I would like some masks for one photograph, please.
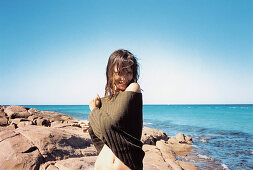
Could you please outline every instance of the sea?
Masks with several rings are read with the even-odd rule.
[[[192,137],[193,141],[194,150],[192,151],[194,156],[191,157],[179,158],[192,163],[203,169],[232,169],[248,170],[253,169],[253,104],[235,104],[231,105],[143,105],[143,117],[144,125],[153,128],[165,131],[168,136],[176,136],[177,133],[183,133],[188,136]],[[88,105],[22,105],[31,108],[35,108],[39,110],[53,111],[69,115],[80,120],[88,120],[88,116],[90,112]]]

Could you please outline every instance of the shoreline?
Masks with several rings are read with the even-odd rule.
[[[88,162],[89,162],[89,166],[94,166],[96,156],[96,151],[92,143],[88,133],[83,133],[80,123],[82,121],[60,113],[48,111],[40,111],[36,109],[22,106],[11,106],[5,107],[0,105],[0,148],[6,148],[6,141],[11,147],[14,143],[10,140],[20,135],[25,137],[25,139],[20,139],[16,141],[28,140],[28,143],[33,143],[33,146],[27,147],[29,146],[18,148],[22,150],[26,149],[20,156],[17,150],[12,152],[8,157],[13,157],[20,158],[24,167],[35,166],[40,169],[46,169],[51,166],[55,166],[59,164],[65,164],[71,160],[70,155],[73,153],[79,152],[79,154],[74,154],[76,159],[79,159],[79,166]],[[144,143],[143,148],[146,154],[143,161],[144,165],[144,168],[162,169],[165,167],[173,169],[199,169],[197,166],[188,162],[194,162],[193,156],[190,151],[194,150],[191,138],[180,133],[175,137],[168,137],[165,132],[157,129],[149,128],[144,126],[143,130],[142,141]],[[69,142],[74,138],[78,141],[71,141],[81,144],[77,147],[64,143],[64,147],[57,146],[54,140],[60,142],[68,135],[70,135]],[[39,145],[45,141],[49,143],[52,148],[56,148],[62,152],[67,150],[68,154],[61,156],[57,155],[60,153],[55,154],[49,153],[50,149],[49,149]],[[33,153],[37,150],[40,154],[37,153],[36,161],[31,165],[26,161],[24,153]],[[2,164],[7,165],[1,161],[5,161],[6,155],[0,155],[0,166]],[[45,134],[38,139],[31,137],[32,134],[36,136],[36,134]],[[61,131],[61,135],[54,134],[54,133]],[[53,135],[53,140],[50,141],[50,135]],[[80,160],[85,159],[86,161],[80,161]],[[55,136],[59,136],[55,139],[54,138]],[[13,134],[13,136],[8,134]],[[56,152],[54,149],[52,151]]]

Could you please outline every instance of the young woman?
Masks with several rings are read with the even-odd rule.
[[[142,147],[143,143],[140,141],[142,132],[143,121],[142,112],[142,96],[139,84],[137,82],[139,76],[138,71],[138,64],[136,59],[133,54],[126,50],[121,49],[112,53],[108,61],[106,73],[107,81],[105,89],[105,97],[101,98],[98,96],[92,100],[89,105],[91,112],[89,116],[89,128],[88,130],[92,140],[99,154],[96,161],[95,166],[95,170],[114,170],[143,169],[142,161],[145,153],[143,152]]]

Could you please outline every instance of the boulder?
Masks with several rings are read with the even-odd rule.
[[[28,125],[32,125],[33,123],[30,121],[22,121],[18,123],[17,126],[18,128],[23,127]]]
[[[192,137],[186,136],[185,135],[185,140],[188,144],[192,144],[193,142]]]
[[[85,148],[86,148],[91,145],[92,141],[84,135],[75,134],[76,130],[71,132],[70,134],[68,130],[48,127],[41,126],[27,125],[27,126],[20,128],[19,128],[15,130],[16,132],[21,134],[34,144],[37,147],[44,158],[45,161],[50,161],[66,159],[70,157],[81,157],[85,155]],[[81,131],[81,129],[78,130]]]
[[[168,142],[174,144],[175,143],[179,143],[178,140],[177,141],[174,137],[170,137],[168,140]]]
[[[1,132],[0,133],[0,150],[1,148],[0,157],[0,161],[1,169],[13,169],[17,170],[26,169],[38,169],[40,164],[43,162],[43,158],[39,151],[37,147],[35,146],[21,134],[11,130],[6,130]]]
[[[142,149],[145,153],[144,160],[143,158],[143,163],[144,167],[147,166],[150,168],[150,167],[154,167],[152,168],[162,170],[168,169],[172,169],[171,168],[165,161],[163,157],[163,156],[160,151],[156,146],[152,145],[144,144]]]
[[[41,126],[48,126],[46,127],[50,126],[50,121],[46,119],[42,118],[38,118],[37,120],[36,118],[36,125]]]
[[[35,116],[43,118],[47,120],[50,120],[50,122],[59,121],[63,122],[68,121],[73,121],[78,122],[78,120],[67,115],[62,114],[60,113],[48,111],[40,111],[33,114],[35,115]]]
[[[182,143],[186,142],[185,139],[185,135],[182,133],[178,133],[176,136],[176,140],[180,143]]]
[[[4,126],[8,125],[8,119],[5,117],[0,117],[0,126]]]
[[[94,166],[97,156],[88,156],[90,157],[73,158],[71,158],[64,160],[57,161],[55,164],[56,167],[61,170],[66,169],[80,170],[85,169],[94,169]]]
[[[143,127],[141,141],[145,144],[155,145],[157,141],[161,140],[161,139],[166,141],[167,139],[168,141],[168,137],[165,132],[164,132],[160,130],[147,127]]]
[[[36,113],[40,111],[34,108],[30,108],[28,111],[31,115],[35,114]]]
[[[26,118],[30,116],[30,114],[27,110],[29,109],[23,106],[9,106],[5,108],[4,111],[8,116],[8,117],[13,119],[14,118]]]
[[[5,117],[6,116],[6,112],[5,114],[4,109],[0,109],[0,117]]]
[[[200,168],[195,165],[191,163],[181,161],[177,161],[180,166],[185,170],[200,170]],[[215,169],[217,168],[211,167],[212,170],[214,168]]]
[[[177,160],[175,156],[175,152],[172,151],[172,147],[171,146],[166,144],[164,140],[159,140],[161,141],[157,141],[156,145],[159,150],[160,150],[162,154],[165,159],[170,159],[174,161],[175,161]]]
[[[191,137],[187,136],[186,136],[182,133],[178,133],[176,136],[176,141],[177,139],[178,143],[185,143],[192,144],[193,142]]]

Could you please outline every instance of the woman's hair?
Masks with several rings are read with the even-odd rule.
[[[109,58],[106,70],[106,74],[107,82],[105,88],[105,96],[109,97],[110,100],[114,94],[115,96],[116,92],[114,90],[114,78],[113,80],[114,72],[114,67],[116,66],[119,72],[123,70],[124,68],[131,67],[131,68],[133,72],[133,79],[128,83],[136,82],[138,81],[139,75],[139,65],[136,58],[132,53],[128,51],[123,49],[121,49],[114,51],[110,56],[110,58]]]

